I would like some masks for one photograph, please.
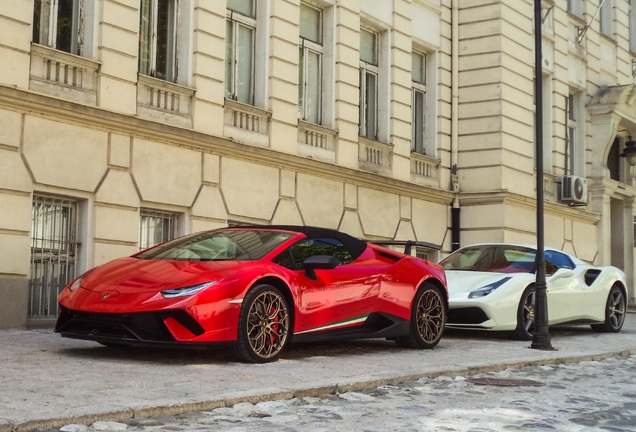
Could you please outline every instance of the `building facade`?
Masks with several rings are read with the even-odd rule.
[[[434,261],[451,250],[454,233],[463,245],[485,241],[534,243],[535,227],[533,2],[529,0],[5,0],[0,6],[0,290],[0,328],[50,325],[57,313],[56,293],[76,276],[93,267],[185,233],[235,224],[303,224],[335,228],[366,239],[415,239],[431,244],[417,253]],[[546,222],[546,243],[593,263],[618,265],[627,272],[630,302],[634,302],[634,169],[618,156],[636,129],[634,38],[636,22],[628,0],[607,0],[597,15],[599,1],[545,0],[543,61]],[[569,184],[575,196],[561,196],[562,184]],[[452,220],[460,209],[459,223]]]

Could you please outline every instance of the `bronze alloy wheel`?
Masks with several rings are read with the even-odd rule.
[[[410,334],[404,337],[396,338],[395,341],[397,345],[404,348],[425,349],[433,349],[440,341],[444,331],[446,319],[446,309],[445,300],[439,288],[431,283],[427,282],[419,289],[414,298],[411,312],[410,329]]]
[[[288,337],[289,327],[289,313],[287,305],[281,294],[275,291],[263,291],[257,295],[252,302],[249,309],[246,329],[249,345],[254,354],[263,359],[269,359],[278,355],[285,345]]]
[[[442,297],[437,289],[430,288],[424,291],[418,302],[416,314],[416,328],[421,339],[428,344],[434,343],[438,341],[444,329],[445,314],[445,310]]]

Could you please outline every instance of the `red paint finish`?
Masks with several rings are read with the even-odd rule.
[[[232,342],[237,340],[238,324],[241,302],[248,291],[266,278],[291,299],[290,307],[293,311],[293,329],[295,334],[376,313],[387,314],[409,321],[414,295],[424,281],[431,281],[438,285],[447,299],[446,279],[442,268],[435,264],[369,244],[353,262],[327,270],[316,270],[317,279],[310,279],[304,270],[294,270],[275,263],[274,259],[299,240],[306,237],[302,232],[295,235],[273,249],[262,258],[254,260],[228,260],[192,261],[161,259],[140,259],[135,256],[114,260],[88,272],[81,278],[81,286],[72,293],[67,286],[58,297],[63,312],[107,314],[125,317],[151,313],[154,318],[153,325],[162,326],[155,321],[163,321],[164,332],[176,342]],[[216,280],[213,285],[193,295],[173,298],[164,298],[162,291],[207,283]],[[261,226],[260,231],[269,229]]]

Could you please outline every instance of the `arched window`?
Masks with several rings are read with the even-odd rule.
[[[610,174],[610,178],[617,181],[620,181],[620,141],[617,137],[611,146],[607,161],[607,166]]]

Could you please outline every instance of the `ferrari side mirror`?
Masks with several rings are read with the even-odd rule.
[[[316,280],[317,276],[315,272],[316,269],[333,269],[338,266],[339,262],[335,256],[318,255],[307,258],[303,263],[303,268],[304,266],[306,276],[312,280]]]

